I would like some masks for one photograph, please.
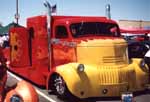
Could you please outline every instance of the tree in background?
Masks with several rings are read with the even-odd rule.
[[[0,27],[3,27],[2,22],[0,22]]]

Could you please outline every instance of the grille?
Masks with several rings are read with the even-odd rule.
[[[133,70],[132,72],[131,69],[126,68],[122,66],[118,67],[108,66],[102,66],[99,68],[100,72],[99,70],[100,74],[99,72],[100,78],[99,76],[100,80],[100,84],[113,84],[125,82],[128,82],[129,78],[129,74],[132,74]]]
[[[123,56],[119,57],[111,56],[106,56],[108,57],[103,57],[103,63],[120,63],[124,62],[124,60]]]

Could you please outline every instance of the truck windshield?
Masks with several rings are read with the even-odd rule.
[[[70,25],[70,29],[73,37],[79,37],[94,36],[114,36],[119,37],[120,35],[119,29],[117,25],[115,24],[110,23],[96,22],[82,22],[80,23],[74,23]]]

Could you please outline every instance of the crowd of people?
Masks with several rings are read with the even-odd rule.
[[[2,35],[4,36],[0,36],[0,46],[5,48],[5,47],[9,46],[9,36],[7,35]]]

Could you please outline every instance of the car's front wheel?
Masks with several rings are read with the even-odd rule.
[[[66,90],[66,86],[65,82],[61,76],[56,76],[54,80],[54,84],[56,91],[59,95],[64,95]]]
[[[54,93],[58,95],[58,97],[63,98],[67,98],[69,94],[69,93],[68,89],[64,80],[61,76],[57,74],[58,75],[54,75],[52,81],[52,83],[51,83],[53,87],[52,89]]]
[[[59,98],[65,100],[63,99],[70,101],[68,102],[72,102],[80,100],[80,99],[75,96],[72,94],[70,92],[67,87],[66,83],[62,76],[61,76],[58,74],[53,74],[50,81],[49,85],[50,85],[49,89],[53,91],[51,92],[54,92]]]

